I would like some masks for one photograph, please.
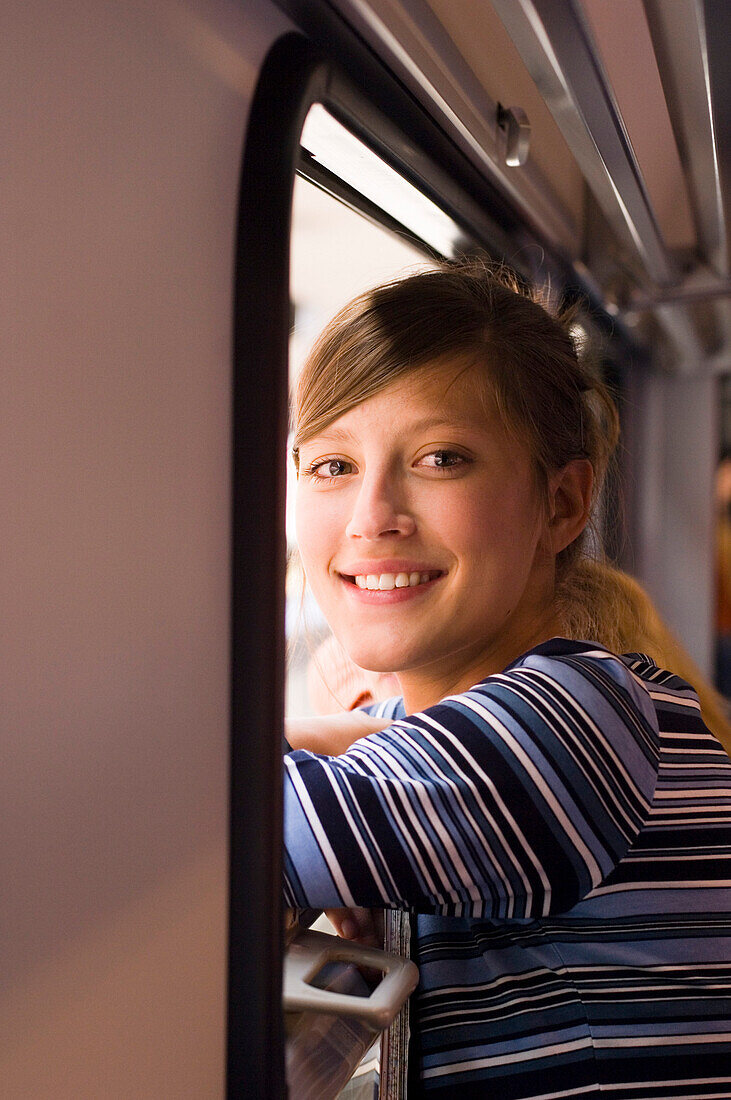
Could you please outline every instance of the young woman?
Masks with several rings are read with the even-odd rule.
[[[477,265],[454,264],[377,288],[345,308],[322,334],[300,378],[295,403],[299,543],[310,585],[337,638],[358,666],[397,674],[402,696],[360,714],[290,726],[285,789],[286,898],[292,907],[397,907],[409,911],[421,981],[412,1003],[411,1096],[499,1097],[504,1100],[607,1094],[615,1098],[731,1096],[731,763],[701,717],[697,696],[684,680],[637,652],[652,630],[630,581],[587,555],[587,527],[617,435],[617,413],[602,383],[578,358],[567,326],[506,278]]]

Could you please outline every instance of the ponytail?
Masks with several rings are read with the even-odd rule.
[[[569,638],[595,640],[614,653],[638,652],[648,655],[657,665],[673,672],[692,685],[698,695],[705,723],[727,751],[731,753],[731,724],[728,719],[724,700],[706,679],[664,622],[647,593],[633,577],[605,563],[582,556],[575,562],[559,584],[557,594],[557,608],[562,632]]]

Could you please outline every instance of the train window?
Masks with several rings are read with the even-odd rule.
[[[307,115],[301,138],[302,153],[308,166],[323,171],[336,181],[349,187],[382,213],[382,217],[400,224],[443,256],[452,256],[459,251],[463,241],[463,232],[450,216],[379,157],[365,144],[343,126],[321,104],[314,104]]]

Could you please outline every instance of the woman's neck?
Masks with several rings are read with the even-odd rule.
[[[509,634],[503,634],[474,652],[463,652],[455,654],[452,660],[448,661],[443,658],[433,664],[403,671],[397,674],[407,714],[415,713],[435,704],[447,696],[463,692],[491,675],[501,672],[523,654],[561,632],[552,610],[521,629],[512,629]]]

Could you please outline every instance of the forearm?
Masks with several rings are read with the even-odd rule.
[[[337,756],[346,751],[353,743],[369,734],[380,731],[389,725],[389,720],[382,718],[375,718],[361,711],[349,712],[311,718],[295,718],[285,720],[285,736],[292,749],[305,749],[322,755]]]

